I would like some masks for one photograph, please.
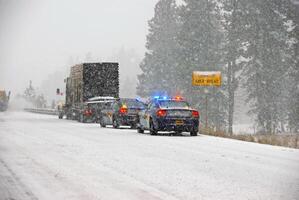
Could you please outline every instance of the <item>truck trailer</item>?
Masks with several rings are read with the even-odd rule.
[[[70,76],[65,80],[66,84],[66,98],[64,108],[60,110],[59,118],[62,118],[65,113],[67,119],[75,119],[79,120],[80,115],[84,115],[84,106],[90,99],[98,97],[106,97],[119,98],[119,64],[112,62],[104,62],[102,63],[85,63],[79,64],[72,66],[70,72]]]

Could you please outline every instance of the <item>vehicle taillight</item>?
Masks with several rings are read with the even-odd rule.
[[[119,113],[122,114],[126,114],[127,112],[128,111],[126,106],[122,106],[119,110]]]
[[[85,110],[84,113],[86,115],[92,115],[92,111],[90,110]]]
[[[167,111],[165,110],[159,109],[158,111],[157,109],[156,115],[159,117],[165,117],[167,113]]]
[[[192,117],[197,118],[199,118],[199,112],[197,111],[192,111]]]

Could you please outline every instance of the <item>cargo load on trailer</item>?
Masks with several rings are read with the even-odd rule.
[[[108,62],[103,63],[84,63],[76,65],[71,67],[70,76],[65,80],[66,84],[66,98],[64,107],[60,109],[59,119],[66,115],[68,119],[75,119],[79,120],[82,119],[82,114],[84,118],[85,117],[92,116],[90,110],[86,110],[87,108],[86,104],[90,101],[94,101],[95,99],[99,99],[105,101],[105,99],[111,100],[111,99],[119,97],[119,67],[118,63]]]
[[[10,96],[10,92],[8,92],[8,95],[5,90],[0,90],[0,111],[2,112],[7,110],[8,106],[8,104]]]

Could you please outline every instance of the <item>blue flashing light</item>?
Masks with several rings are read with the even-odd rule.
[[[171,99],[167,96],[161,96],[155,95],[157,96],[153,96],[152,99],[157,100],[166,100]]]

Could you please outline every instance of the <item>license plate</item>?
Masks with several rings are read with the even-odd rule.
[[[181,120],[176,120],[175,124],[176,122],[176,125],[183,125],[185,123]]]

